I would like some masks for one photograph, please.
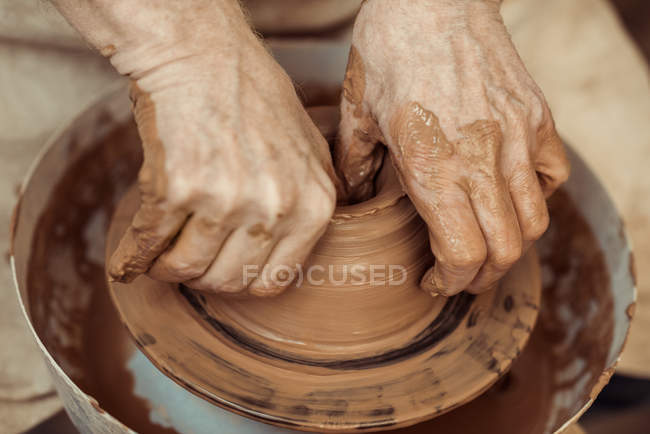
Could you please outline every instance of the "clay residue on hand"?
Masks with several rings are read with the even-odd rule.
[[[103,260],[94,253],[103,250],[105,236],[116,201],[133,182],[141,161],[141,149],[137,132],[132,122],[121,125],[111,126],[114,130],[71,163],[64,176],[60,178],[36,227],[27,281],[29,310],[35,329],[47,350],[70,378],[82,391],[90,396],[90,404],[100,413],[106,412],[137,432],[161,434],[174,434],[174,429],[163,427],[150,419],[151,404],[135,394],[133,373],[127,367],[128,360],[137,350],[129,334],[117,315],[107,287]],[[103,131],[107,126],[102,124],[98,130]]]
[[[613,374],[613,367],[607,367],[608,352],[612,342],[614,322],[611,282],[604,253],[594,233],[570,196],[561,189],[551,198],[549,206],[553,222],[547,234],[538,243],[545,275],[543,297],[539,320],[527,345],[506,376],[478,398],[449,413],[410,428],[387,432],[397,434],[461,433],[466,434],[549,434],[554,432],[578,413],[582,407],[597,395]]]
[[[100,54],[105,57],[109,57],[113,56],[116,52],[117,51],[115,45],[111,44],[108,44],[100,49]]]
[[[157,131],[156,122],[156,109],[150,94],[140,89],[136,82],[132,82],[130,88],[130,98],[133,104],[133,112],[134,116],[142,142],[144,157],[143,165],[140,171],[138,181],[143,197],[150,196],[152,200],[159,201],[163,201],[167,193],[167,180],[165,174],[165,150]]]
[[[248,234],[252,237],[256,238],[260,238],[267,241],[272,239],[272,234],[262,223],[258,223],[248,228]]]
[[[151,264],[151,251],[161,251],[160,245],[161,241],[155,236],[158,232],[165,213],[157,205],[165,199],[167,192],[167,182],[165,166],[165,150],[156,128],[156,109],[150,95],[139,88],[136,82],[131,82],[130,93],[134,116],[142,142],[144,154],[144,160],[138,176],[138,183],[142,201],[140,210],[135,217],[132,225],[125,234],[119,247],[114,253],[109,270],[110,277],[116,281],[125,282],[131,281],[137,276],[147,271]],[[162,244],[167,244],[172,240],[164,239]]]
[[[363,113],[362,108],[365,92],[366,85],[365,80],[365,66],[363,60],[356,48],[353,45],[350,50],[347,69],[343,86],[343,97],[355,107],[354,114],[357,117],[361,117]]]
[[[416,102],[412,102],[396,112],[391,121],[390,128],[392,138],[397,150],[402,168],[422,186],[429,189],[437,188],[440,184],[441,161],[450,161],[454,156],[471,166],[473,170],[482,171],[486,173],[493,172],[496,165],[502,142],[502,133],[498,123],[490,120],[479,120],[459,128],[461,138],[452,142],[447,138],[440,125],[438,117],[432,112],[426,109]],[[448,169],[454,169],[450,162]]]
[[[339,196],[339,203],[357,203],[368,199],[374,194],[373,183],[373,178],[380,168],[383,159],[382,134],[377,122],[372,113],[364,109],[364,101],[366,89],[366,70],[364,62],[357,49],[352,45],[350,52],[343,89],[342,116],[343,120],[340,136],[335,148],[334,159],[336,167],[345,183],[345,190]]]

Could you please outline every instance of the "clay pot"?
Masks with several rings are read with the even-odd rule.
[[[131,341],[112,306],[104,279],[104,235],[117,203],[134,180],[139,164],[138,137],[130,119],[129,100],[123,87],[92,106],[49,142],[27,177],[16,212],[12,231],[11,260],[19,296],[35,339],[51,371],[52,378],[71,418],[81,432],[185,432],[212,433],[217,426],[222,433],[266,433],[293,432],[262,424],[221,409],[185,390],[155,368]],[[635,297],[629,246],[618,213],[597,179],[574,153],[569,153],[574,173],[563,193],[551,200],[551,229],[538,244],[542,264],[544,291],[540,318],[529,343],[505,377],[477,399],[437,419],[400,432],[475,433],[484,432],[537,434],[559,432],[588,408],[611,375],[622,350],[631,319]],[[331,88],[342,78],[347,47],[329,44],[280,46],[279,55],[293,77],[310,77],[318,83]],[[137,345],[152,347],[152,340],[143,335]],[[267,389],[258,399],[270,396]],[[300,62],[302,69],[292,68]],[[303,65],[314,65],[313,71]]]
[[[155,365],[176,382],[208,401],[267,423],[316,431],[348,432],[410,425],[448,411],[472,399],[496,381],[523,349],[537,318],[541,295],[539,264],[534,249],[509,272],[496,290],[478,296],[463,294],[450,298],[432,297],[418,288],[420,279],[433,263],[427,228],[403,190],[388,158],[376,181],[376,196],[366,202],[337,208],[329,226],[292,285],[282,295],[271,298],[235,298],[190,290],[182,285],[161,283],[142,275],[130,284],[109,283],[112,297],[125,325]],[[139,190],[133,187],[117,207],[107,238],[107,261],[139,208]],[[317,109],[315,118],[325,136],[330,136],[338,124],[337,107]]]

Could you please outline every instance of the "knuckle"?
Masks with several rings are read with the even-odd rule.
[[[195,196],[203,198],[199,201],[208,205],[211,210],[220,210],[219,215],[226,215],[236,210],[241,200],[241,188],[237,183],[233,182],[231,183],[226,183],[216,186],[215,190],[206,192]]]
[[[484,246],[482,248],[478,248],[456,252],[440,259],[439,261],[445,269],[455,274],[459,274],[471,270],[479,268],[485,261],[487,257],[487,252]]]
[[[571,170],[570,165],[567,158],[565,156],[561,162],[558,166],[556,170],[556,180],[558,184],[563,184],[569,179]]]
[[[519,161],[514,164],[511,173],[508,178],[508,183],[511,188],[520,189],[524,189],[530,183],[535,180],[533,176],[531,180],[531,173],[534,173],[531,163],[526,159],[527,160]]]
[[[176,258],[171,255],[163,255],[158,260],[160,264],[170,275],[174,276],[177,280],[182,281],[189,280],[200,276],[204,272],[200,264],[183,261],[182,259]]]
[[[527,223],[522,235],[525,241],[536,241],[545,233],[548,228],[550,223],[550,219],[548,211],[545,206],[542,211],[533,216]]]
[[[296,186],[292,183],[283,183],[276,180],[266,181],[263,203],[261,210],[267,220],[274,221],[288,214],[296,203],[297,197]],[[252,201],[259,203],[259,197]]]
[[[259,297],[264,298],[269,297],[273,297],[277,296],[281,294],[288,288],[289,284],[273,284],[270,282],[261,283],[250,285],[249,290],[250,294]]]
[[[528,105],[527,105],[530,121],[534,127],[538,128],[544,123],[545,118],[550,117],[550,112],[546,103],[546,102],[542,96],[536,92],[532,91],[531,92],[528,98]]]
[[[195,217],[199,233],[208,236],[212,237],[219,234],[223,229],[223,225],[221,221],[213,217],[204,215],[200,215]]]
[[[506,271],[515,263],[519,260],[522,254],[522,247],[521,243],[514,245],[509,245],[496,249],[490,258],[490,262],[492,267],[498,271]]]
[[[321,226],[326,223],[329,222],[335,209],[335,200],[334,195],[322,188],[317,188],[315,192],[311,194],[306,208],[307,216],[311,222],[312,222],[316,225]]]
[[[547,145],[556,146],[561,141],[555,127],[555,123],[553,117],[549,108],[545,105],[543,109],[543,113],[540,121],[537,125],[537,129],[538,143],[539,146],[549,146]]]

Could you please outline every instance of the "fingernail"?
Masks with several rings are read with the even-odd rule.
[[[442,294],[435,281],[434,274],[434,269],[430,268],[425,274],[422,278],[420,282],[420,288],[431,295],[432,297],[436,297]]]

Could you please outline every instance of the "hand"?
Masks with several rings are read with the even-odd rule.
[[[383,148],[380,143],[386,144],[405,189],[429,228],[431,247],[437,263],[422,279],[422,287],[436,294],[452,295],[464,290],[475,293],[492,288],[529,246],[546,231],[549,221],[545,199],[568,178],[569,166],[544,96],[527,72],[513,45],[499,14],[499,2],[486,0],[367,0],[357,19],[344,90],[341,131],[335,154],[335,164],[346,184],[348,200],[363,200],[371,194],[373,178],[382,160]]]
[[[182,43],[153,52],[165,53],[162,62],[147,56],[145,69],[127,64],[138,57],[126,54],[112,58],[118,68],[134,78],[131,94],[136,122],[143,142],[144,160],[139,176],[142,204],[110,262],[109,274],[118,281],[127,281],[142,273],[162,281],[181,282],[194,289],[230,293],[247,292],[261,296],[278,294],[291,283],[271,273],[261,273],[265,264],[271,272],[286,265],[295,268],[304,261],[328,225],[335,206],[334,172],[328,144],[303,108],[288,77],[247,28],[226,50],[215,49],[215,41],[194,42],[185,48]],[[244,281],[245,266],[257,268],[259,277],[249,282]]]

